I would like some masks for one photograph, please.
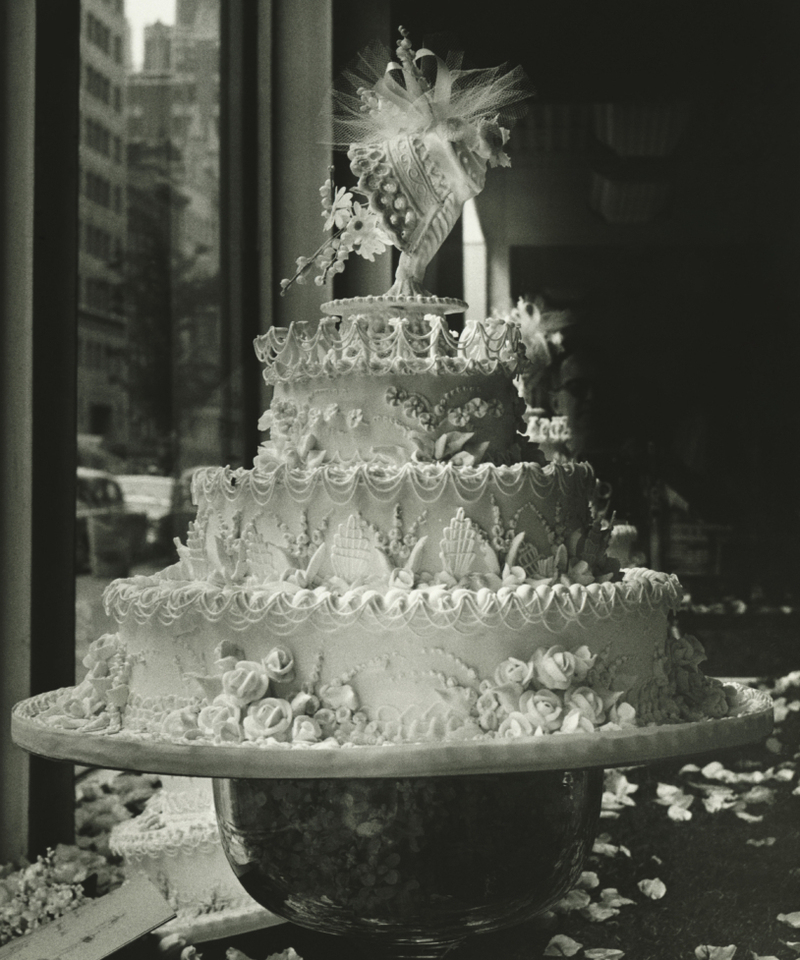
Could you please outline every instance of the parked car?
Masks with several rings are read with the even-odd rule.
[[[168,549],[172,541],[172,533],[170,520],[175,482],[174,478],[156,475],[144,474],[140,475],[117,475],[116,479],[122,489],[128,511],[145,514],[147,518],[147,525],[145,541],[148,553],[156,553]]]
[[[92,532],[90,528],[95,518],[104,519],[121,518],[128,512],[122,488],[113,475],[101,470],[78,466],[76,481],[76,568],[78,572],[88,572],[92,567]]]

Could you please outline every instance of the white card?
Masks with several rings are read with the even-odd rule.
[[[0,960],[100,960],[173,918],[175,913],[155,886],[143,874],[137,874],[118,889],[100,898],[88,901],[81,906],[48,924],[10,942],[0,949]]]

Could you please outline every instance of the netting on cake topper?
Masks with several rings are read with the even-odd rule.
[[[463,51],[450,51],[442,58],[427,47],[414,51],[407,31],[402,27],[395,55],[376,42],[364,49],[343,73],[332,97],[334,147],[347,149],[351,170],[359,182],[351,191],[327,181],[321,189],[325,230],[331,234],[311,257],[299,257],[293,277],[281,281],[282,293],[295,282],[302,283],[315,267],[318,286],[343,269],[346,260],[353,251],[371,261],[390,244],[402,251],[394,284],[386,296],[390,298],[431,297],[420,285],[426,268],[459,217],[464,203],[483,189],[487,167],[511,165],[504,150],[513,122],[525,112],[525,102],[534,91],[522,67],[463,69]],[[354,192],[364,196],[366,204],[354,199]]]

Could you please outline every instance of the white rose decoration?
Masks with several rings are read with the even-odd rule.
[[[253,741],[269,737],[282,739],[291,726],[293,718],[291,704],[287,701],[279,698],[269,697],[250,704],[243,722],[244,733],[247,739]]]
[[[235,700],[240,706],[244,706],[253,701],[263,698],[267,692],[269,684],[269,679],[262,664],[252,661],[241,660],[237,663],[236,667],[224,673],[222,677],[223,694],[227,695]]]
[[[291,739],[295,741],[316,742],[322,739],[322,729],[320,725],[314,718],[304,715],[300,715],[295,717],[292,723],[291,734]]]
[[[336,714],[331,708],[321,708],[314,713],[313,718],[317,723],[320,728],[322,737],[329,737],[333,735],[337,725],[337,719]]]
[[[294,678],[295,672],[293,655],[290,651],[282,647],[274,647],[263,660],[263,666],[269,679],[276,682],[285,683],[291,682]]]
[[[512,712],[500,725],[498,731],[498,736],[511,739],[524,736],[531,736],[534,732],[534,727],[529,717],[520,712]]]
[[[330,683],[320,688],[318,692],[320,699],[325,706],[337,711],[341,708],[345,708],[349,711],[356,711],[360,705],[357,695],[351,686],[347,684],[335,683]]]
[[[204,734],[212,736],[215,740],[225,742],[239,742],[243,739],[240,725],[241,711],[239,704],[232,698],[223,694],[214,699],[212,703],[202,708],[197,716],[197,726]]]
[[[542,689],[538,691],[526,691],[520,698],[520,711],[526,715],[534,726],[547,733],[551,733],[560,728],[563,718],[563,705],[559,696],[551,690]]]
[[[495,682],[500,686],[509,683],[518,683],[524,687],[532,679],[534,668],[532,662],[527,662],[511,657],[502,662],[497,668],[494,675]]]
[[[165,736],[177,738],[196,739],[200,732],[198,728],[198,710],[193,707],[184,707],[170,712],[163,720],[161,726],[161,731]]]
[[[94,666],[98,663],[107,661],[113,656],[122,652],[122,645],[120,640],[118,634],[109,634],[108,633],[90,643],[86,654],[82,662],[85,667],[90,668]]]
[[[565,706],[569,709],[576,709],[595,726],[604,722],[606,718],[604,706],[602,698],[589,687],[583,686],[569,691],[565,696]]]
[[[554,645],[548,649],[540,648],[536,650],[533,660],[534,674],[536,681],[543,687],[550,690],[566,690],[570,685],[576,669],[576,661],[575,656],[560,645]]]
[[[574,678],[578,681],[583,681],[594,665],[597,658],[596,654],[592,655],[588,646],[584,645],[572,651],[575,661],[575,667]]]

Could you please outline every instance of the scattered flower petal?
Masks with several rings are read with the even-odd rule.
[[[613,948],[591,948],[584,951],[584,956],[590,960],[618,960],[624,956],[624,951]]]
[[[777,918],[778,920],[787,924],[796,929],[800,929],[800,911],[796,911],[788,914],[778,914]]]
[[[607,905],[615,908],[627,905],[631,905],[636,904],[634,900],[621,896],[616,888],[606,888],[600,892],[600,900],[603,905]]]
[[[774,803],[775,797],[775,791],[769,787],[763,786],[755,786],[740,796],[738,801],[749,804],[766,803],[770,804]]]
[[[601,922],[615,916],[620,912],[619,909],[609,905],[598,903],[592,903],[581,911],[581,916],[592,922]]]
[[[686,807],[677,805],[672,805],[668,807],[667,814],[670,819],[676,822],[683,822],[692,819],[692,813]]]
[[[725,947],[708,945],[700,945],[695,950],[695,957],[699,960],[731,960],[735,955],[737,948],[734,944]]]
[[[776,841],[776,837],[764,837],[766,838],[756,839],[751,838],[746,841],[747,845],[750,845],[755,847],[770,846],[774,845]]]
[[[653,879],[644,879],[638,883],[638,889],[646,896],[653,900],[660,899],[666,894],[666,886],[659,878]]]
[[[583,889],[593,889],[599,886],[599,879],[597,873],[592,871],[583,871],[576,886]]]
[[[567,913],[587,907],[591,901],[590,895],[584,890],[575,888],[553,906],[553,911],[557,913]]]
[[[563,934],[558,934],[551,939],[544,950],[544,956],[551,957],[570,957],[574,956],[582,949],[582,945],[571,938]]]
[[[701,774],[708,779],[717,779],[725,781],[729,780],[731,776],[734,776],[731,771],[727,770],[721,762],[717,761],[712,761],[700,770]]]
[[[755,815],[749,814],[745,809],[736,809],[735,812],[736,816],[745,821],[751,823],[755,823],[763,821],[763,815]]]

